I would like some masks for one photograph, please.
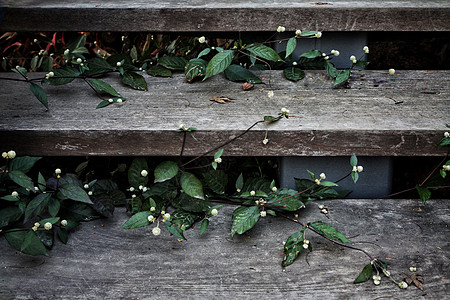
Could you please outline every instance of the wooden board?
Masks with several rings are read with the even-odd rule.
[[[290,32],[297,29],[308,30],[335,31],[450,31],[450,4],[447,0],[427,1],[384,1],[380,0],[374,1],[316,1],[306,0],[268,1],[246,1],[242,0],[228,1],[222,0],[211,2],[201,0],[175,1],[140,0],[126,1],[107,0],[101,1],[70,1],[50,0],[40,1],[18,0],[3,0],[0,6],[4,7],[4,18],[0,26],[0,31],[143,31],[166,32],[251,31],[275,31],[278,26],[285,26]]]
[[[242,133],[253,124],[268,115],[276,116],[284,107],[290,110],[291,117],[270,125],[259,124],[247,134],[226,147],[223,155],[256,156],[333,156],[356,154],[362,156],[437,156],[445,154],[445,150],[437,146],[450,122],[450,71],[398,71],[394,77],[380,71],[357,72],[352,76],[350,89],[332,89],[332,81],[322,72],[308,72],[305,79],[295,83],[284,79],[280,71],[264,71],[259,73],[267,84],[256,85],[252,91],[242,91],[241,84],[228,81],[220,75],[203,82],[188,84],[180,73],[172,78],[156,78],[145,75],[149,86],[149,92],[136,91],[122,85],[116,75],[105,78],[128,100],[121,105],[115,104],[102,109],[95,109],[100,100],[81,79],[65,86],[43,86],[48,95],[50,111],[46,112],[44,107],[34,97],[25,82],[3,81],[0,90],[0,143],[4,150],[14,149],[20,155],[137,155],[176,156],[180,153],[183,134],[176,131],[180,124],[198,129],[187,136],[185,155],[197,155],[219,146],[226,141]],[[227,96],[234,100],[226,104],[215,103],[209,100],[212,96]],[[267,93],[273,89],[275,95],[270,99]],[[262,142],[267,134],[269,142],[266,146]]]
[[[52,258],[32,257],[18,253],[11,248],[2,237],[0,243],[0,299],[212,299],[274,299],[423,299],[447,299],[449,294],[450,260],[449,229],[450,215],[448,200],[430,200],[425,207],[418,200],[346,200],[320,201],[307,207],[300,216],[306,222],[321,220],[329,223],[337,228],[374,256],[390,263],[389,269],[394,279],[398,281],[411,274],[408,267],[415,266],[424,279],[424,292],[412,286],[402,291],[384,277],[378,287],[371,282],[357,285],[351,284],[369,259],[360,252],[341,248],[309,232],[307,237],[311,242],[314,250],[308,256],[308,264],[303,256],[286,269],[281,268],[282,242],[298,229],[295,224],[286,220],[267,217],[259,221],[255,228],[241,236],[230,237],[232,207],[226,206],[218,216],[211,219],[210,229],[203,235],[199,236],[199,227],[186,233],[187,241],[179,242],[164,229],[159,237],[152,236],[151,227],[132,230],[119,229],[128,217],[122,209],[118,209],[112,219],[95,221],[83,224],[80,230],[72,234],[67,245],[57,243],[51,253]],[[330,208],[329,219],[319,212],[317,205],[324,203]]]

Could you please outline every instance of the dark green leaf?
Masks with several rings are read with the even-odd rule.
[[[283,61],[277,53],[271,48],[267,46],[261,44],[257,44],[255,45],[251,45],[245,49],[251,53],[251,54],[260,58],[275,62],[282,61]]]
[[[54,241],[54,235],[53,231],[49,231],[45,230],[45,231],[40,230],[35,232],[36,235],[44,245],[46,247],[50,249],[52,248]]]
[[[105,193],[101,193],[103,194],[95,195],[91,196],[93,204],[93,208],[99,213],[103,216],[108,218],[113,216],[114,208],[114,203],[112,197]]]
[[[311,31],[305,30],[303,31],[302,32],[300,36],[303,37],[309,37],[313,36],[320,31]]]
[[[172,56],[164,56],[158,60],[158,63],[163,66],[169,69],[174,70],[180,70],[184,71],[187,63],[187,61],[184,57]]]
[[[236,182],[235,186],[238,191],[242,190],[244,185],[243,174],[241,173],[238,177],[236,181]]]
[[[71,220],[74,222],[83,221],[89,221],[98,218],[94,209],[90,206],[85,203],[81,202],[67,201],[62,201],[59,215],[60,215],[62,219]],[[78,225],[75,224],[74,227]],[[69,228],[69,226],[66,227]]]
[[[210,48],[206,48],[200,52],[197,57],[198,58],[200,58],[201,57],[209,54],[211,50]]]
[[[354,281],[353,283],[356,284],[365,282],[369,280],[372,276],[373,269],[372,264],[369,263],[364,267],[362,271],[359,275]]]
[[[119,62],[121,62],[122,66],[119,68],[118,69],[123,71],[124,70],[132,70],[136,68],[133,66],[132,59],[129,55],[125,54],[116,54],[109,57],[108,57],[106,61],[115,69],[116,69],[118,61]]]
[[[133,159],[128,172],[128,180],[131,187],[137,188],[141,185],[146,186],[148,182],[148,176],[142,176],[141,173],[144,170],[148,171],[149,170],[146,159],[141,157]]]
[[[283,73],[286,78],[287,79],[295,82],[300,80],[304,78],[305,76],[305,75],[304,71],[298,68],[294,67],[288,67],[282,71],[284,72]]]
[[[92,204],[92,202],[84,189],[78,186],[70,184],[66,184],[61,186],[60,187],[60,191],[63,195],[72,200],[89,204]]]
[[[48,210],[51,216],[54,217],[57,215],[60,209],[60,202],[59,200],[52,197],[51,197],[48,202]]]
[[[353,166],[357,166],[358,161],[356,155],[354,154],[353,153],[350,159],[350,164],[353,168]]]
[[[431,196],[431,191],[426,187],[422,187],[418,185],[416,185],[416,188],[419,194],[419,196],[423,203],[425,204],[427,200],[429,200]]]
[[[30,88],[35,97],[44,105],[47,110],[48,108],[48,103],[47,96],[42,87],[32,82],[30,84]]]
[[[290,189],[281,189],[283,190],[278,190],[277,194],[272,194],[270,198],[268,199],[268,203],[270,203],[270,207],[281,209],[289,211],[296,211],[301,208],[304,204],[303,202],[298,199],[298,196],[292,196],[298,193],[297,191]]]
[[[200,181],[196,176],[191,173],[185,172],[183,172],[181,177],[180,180],[182,189],[190,196],[194,198],[203,199],[204,199],[202,183]]]
[[[154,77],[158,77],[156,76],[163,77],[172,77],[172,71],[160,65],[154,65],[152,66],[151,66],[146,70],[148,74]]]
[[[8,201],[15,202],[19,201],[19,198],[17,197],[15,197],[11,195],[7,195],[0,198],[0,199]]]
[[[58,227],[57,229],[57,233],[59,238],[62,243],[67,244],[68,238],[68,233],[66,229],[64,228],[62,228]]]
[[[310,50],[302,54],[301,55],[300,57],[311,58],[322,57],[322,52],[318,50]]]
[[[111,104],[108,100],[103,100],[97,105],[96,109],[105,107]]]
[[[352,170],[351,176],[355,184],[358,180],[359,179],[359,175],[358,172],[355,171],[354,173]]]
[[[11,70],[16,73],[24,76],[25,78],[27,75],[27,70],[25,68],[21,67],[17,67],[12,69]]]
[[[200,227],[200,235],[204,233],[208,227],[209,225],[209,220],[205,218],[204,220],[203,218],[203,220]]]
[[[96,90],[105,92],[111,95],[112,96],[121,97],[119,93],[112,87],[107,83],[101,80],[97,79],[91,79],[87,81],[96,89]]]
[[[122,227],[124,229],[132,229],[147,226],[151,223],[148,221],[148,217],[153,214],[152,212],[148,211],[142,211],[144,212],[139,212],[134,215],[128,220],[126,222]]]
[[[179,170],[178,164],[172,161],[167,161],[160,163],[155,169],[154,174],[155,178],[154,183],[163,182],[171,179],[177,175]]]
[[[303,246],[304,240],[304,231],[305,231],[307,227],[303,227],[301,230],[291,235],[286,241],[284,245],[284,257],[282,262],[282,266],[285,267],[291,265],[302,251],[304,250]]]
[[[450,139],[449,137],[445,137],[440,141],[439,146],[445,146],[450,145]]]
[[[242,206],[238,208],[233,212],[233,222],[231,232],[231,236],[234,236],[235,233],[242,234],[247,231],[251,229],[256,224],[259,219],[260,215],[258,207],[254,206],[248,207]]]
[[[80,75],[80,73],[78,69],[74,67],[65,66],[57,69],[53,70],[54,76],[49,78],[47,81],[50,85],[62,85],[67,84],[71,82]]]
[[[344,69],[346,70],[342,70],[337,76],[334,83],[335,86],[345,82],[348,80],[351,74],[351,70],[349,69]]]
[[[69,42],[67,46],[67,49],[71,50],[69,51],[71,52],[76,49],[85,45],[87,36],[85,35],[80,35],[78,38],[73,41]]]
[[[296,47],[297,43],[296,39],[297,38],[293,37],[288,40],[286,48],[286,53],[285,58],[286,58],[293,53]]]
[[[49,256],[49,255],[45,247],[41,241],[36,235],[34,231],[30,230],[28,231],[21,231],[5,232],[4,235],[6,239],[11,246],[17,250],[30,255],[44,255]],[[26,243],[25,247],[22,247],[24,243]]]
[[[195,78],[204,76],[206,73],[207,63],[205,60],[196,58],[198,59],[191,59],[187,64],[185,70],[185,76],[187,81],[190,82],[194,80]]]
[[[51,223],[52,225],[56,223],[60,220],[60,217],[51,217],[53,218],[48,218],[42,219],[39,221],[40,225],[40,226],[45,227],[43,226],[47,223]]]
[[[339,72],[336,68],[333,63],[327,60],[326,63],[326,70],[327,72],[333,79],[337,77],[339,73]]]
[[[168,231],[173,235],[181,239],[187,240],[186,239],[183,234],[184,231],[181,228],[174,224],[172,224],[170,220],[164,223]]]
[[[231,50],[226,50],[224,51],[219,53],[214,56],[209,62],[207,66],[206,73],[206,74],[203,80],[205,80],[208,78],[218,74],[226,70],[231,63],[234,56],[234,52]]]
[[[227,67],[224,73],[228,80],[233,81],[243,81],[255,84],[262,83],[262,80],[250,71],[242,66],[233,64]]]
[[[22,171],[23,173],[27,173],[34,165],[37,161],[41,159],[41,157],[34,157],[25,156],[21,157],[17,157],[11,161],[9,167],[9,171],[18,170]]]
[[[19,170],[9,171],[8,174],[10,179],[20,186],[30,190],[34,190],[34,184],[32,180],[23,172]]]
[[[87,64],[89,68],[89,70],[84,70],[84,74],[88,76],[98,76],[111,71],[114,69],[107,61],[101,58],[96,57],[91,59],[87,60]]]
[[[217,170],[215,171],[210,171],[206,173],[203,174],[206,183],[211,190],[218,194],[223,194],[225,193],[228,182],[228,178],[227,173],[221,170]]]
[[[345,243],[352,243],[352,241],[351,241],[333,227],[330,225],[324,222],[320,221],[316,221],[309,224],[309,227],[313,229],[318,232],[318,233],[327,237],[333,240],[338,241]]]
[[[369,63],[370,62],[360,60],[358,60],[356,64],[354,65],[358,67],[365,68]]]
[[[23,213],[22,212],[18,207],[14,206],[10,206],[2,209],[0,209],[0,228],[4,227],[10,224],[19,220]]]
[[[323,186],[327,187],[331,187],[338,186],[336,183],[329,181],[321,181],[320,185]]]
[[[202,199],[194,198],[190,196],[185,193],[182,193],[174,202],[175,206],[189,212],[203,212],[208,210],[211,205],[210,201]]]
[[[137,90],[146,91],[147,89],[147,84],[143,76],[137,73],[130,71],[125,71],[123,75],[121,75],[121,79],[123,83]]]
[[[40,191],[45,191],[46,189],[46,181],[42,174],[39,171],[38,176],[38,187]]]

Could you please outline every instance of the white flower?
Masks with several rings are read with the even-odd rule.
[[[398,282],[398,286],[403,289],[405,289],[409,286],[408,285],[406,282],[403,281],[399,283]]]
[[[363,49],[363,50],[366,54],[369,53],[369,49],[368,46],[364,46]]]
[[[359,172],[363,172],[363,166],[357,166],[357,171]]]
[[[381,281],[379,280],[375,280],[373,281],[375,285],[380,285]]]
[[[322,32],[317,32],[315,35],[316,38],[320,38],[322,36]]]
[[[93,194],[92,190],[91,192],[90,190],[88,193],[89,196],[92,196]]]
[[[306,239],[302,242],[305,244],[309,244],[310,242],[310,241]]]
[[[283,107],[281,110],[281,114],[287,116],[289,115],[289,110]]]
[[[44,228],[47,230],[53,229],[52,228],[52,224],[49,222],[48,222],[44,224]]]
[[[88,189],[89,187],[88,183],[87,185],[86,183],[84,186],[84,189]]]
[[[443,165],[443,170],[448,171],[450,171],[450,165]]]
[[[82,63],[82,59],[80,58],[79,58],[75,61],[78,63]]]
[[[136,195],[134,194],[130,196],[133,198],[136,198]]]
[[[34,226],[32,228],[33,231],[37,231],[38,227]]]
[[[140,191],[141,190],[143,189],[143,185],[141,185],[138,187]]]
[[[198,39],[199,43],[205,43],[206,42],[206,38],[203,36],[202,36]]]
[[[120,98],[119,98],[115,101],[118,103],[122,103],[124,101]]]
[[[18,192],[17,191],[13,191],[11,194],[12,197],[18,197]]]
[[[278,26],[277,31],[277,32],[281,33],[279,32],[284,32],[286,30],[285,27],[281,26]]]
[[[298,63],[296,62],[292,62],[293,67],[294,66],[298,65]]]
[[[339,56],[340,52],[337,50],[331,50],[331,54],[333,54],[335,56]]]
[[[261,211],[260,214],[261,217],[266,217],[267,214],[266,211]]]
[[[114,100],[111,98],[109,99],[108,100],[109,103],[113,103]]]
[[[212,209],[211,211],[211,215],[214,216],[218,215],[218,210],[216,209]]]
[[[117,62],[116,65],[117,67],[121,67],[122,65],[122,63],[121,62]]]
[[[301,36],[302,32],[301,30],[296,30],[295,33],[295,35],[299,36],[300,34]]]
[[[325,208],[321,210],[321,213],[326,214],[328,213],[328,210]]]
[[[251,191],[250,192],[250,196],[255,196],[256,192],[253,190]]]
[[[449,132],[445,132],[444,135],[444,137],[448,138],[449,136],[450,138],[450,133]]]
[[[149,215],[147,219],[148,219],[149,222],[154,222],[155,219],[153,215]]]
[[[57,168],[56,170],[55,168],[55,174],[61,174],[61,169]]]
[[[142,170],[141,172],[141,176],[146,177],[148,175],[148,171],[146,170]]]
[[[352,172],[357,172],[358,168],[357,170],[357,166],[353,166]]]
[[[164,215],[165,213],[165,211],[163,209],[161,212],[161,215]]]
[[[277,187],[275,185],[272,189],[273,192],[276,192],[277,191]]]
[[[38,228],[39,226],[40,228],[40,223],[39,222],[35,222],[34,225],[34,226]]]
[[[68,222],[67,220],[61,220],[61,226],[67,226]]]
[[[321,173],[320,175],[320,179],[324,180],[326,177],[325,173]]]
[[[121,38],[122,41],[125,41],[126,37],[123,35]]]
[[[320,185],[321,184],[320,179],[315,179],[315,183],[318,185]]]
[[[34,187],[35,192],[36,191],[39,191],[39,188],[38,187]]]
[[[169,213],[165,213],[163,216],[164,221],[165,220],[169,220],[171,216]]]
[[[214,162],[219,164],[220,162],[221,164],[222,160],[219,156],[219,158],[216,158],[214,161]]]
[[[239,189],[235,190],[239,193],[241,192],[241,189]]]
[[[303,247],[304,249],[308,249],[309,245],[305,243],[304,242]]]
[[[267,94],[269,98],[273,98],[274,96],[274,92],[273,91],[269,91]]]
[[[408,269],[412,272],[416,272],[417,270],[417,268],[415,267],[411,267]]]
[[[157,209],[155,207],[151,207],[150,210],[151,211],[153,212]]]
[[[324,59],[327,60],[329,59],[329,56],[325,56]]]
[[[153,235],[157,236],[158,235],[161,233],[161,229],[158,227],[154,227],[152,230]]]
[[[377,275],[373,275],[372,279],[375,281],[376,280],[380,281],[381,280],[381,276]]]
[[[136,189],[134,187],[130,187],[129,190],[130,191],[132,192]]]
[[[67,49],[64,51],[64,55],[67,56],[69,55],[70,51],[71,50]]]
[[[389,69],[389,71],[388,71],[390,75],[396,74],[395,73],[395,69]]]
[[[322,210],[323,209],[326,207],[323,205],[319,205],[318,208]]]
[[[3,152],[2,155],[2,157],[6,159],[7,157],[8,159],[8,153],[7,152]]]
[[[145,192],[149,189],[147,187],[143,187],[142,191]]]
[[[262,142],[265,146],[269,141],[267,138],[264,138]]]
[[[12,150],[9,150],[7,154],[10,159],[12,159],[16,157],[16,152]]]
[[[350,58],[350,60],[354,63],[358,62],[357,61],[355,56],[353,54]]]

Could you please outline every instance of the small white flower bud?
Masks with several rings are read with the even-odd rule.
[[[152,230],[153,235],[157,236],[158,235],[161,233],[161,229],[158,227],[154,227]]]
[[[357,61],[356,57],[353,55],[350,57],[350,60],[354,63],[358,62]]]
[[[10,159],[12,159],[16,157],[16,152],[12,150],[9,150],[7,154]]]
[[[299,36],[300,34],[301,36],[302,32],[301,30],[296,30],[295,33],[295,35]]]
[[[357,166],[353,166],[352,172],[357,172],[358,168],[357,170]]]
[[[37,231],[38,229],[38,227],[34,226],[32,228],[33,231]]]
[[[261,217],[266,217],[267,214],[266,211],[261,211],[260,214]]]
[[[216,158],[214,161],[214,162],[219,164],[220,162],[221,164],[222,160],[219,156],[219,158]]]
[[[405,282],[403,281],[399,283],[398,286],[402,289],[406,289],[408,286],[409,285]]]
[[[329,56],[325,56],[324,58],[325,60],[329,60]]]
[[[116,65],[117,67],[121,67],[122,65],[122,63],[121,62],[117,62]]]
[[[84,189],[89,189],[89,184],[84,184]]]
[[[38,228],[39,226],[40,228],[40,223],[39,222],[35,222],[34,225],[34,226]]]
[[[277,187],[275,185],[272,189],[273,192],[276,192],[277,191]]]
[[[67,49],[64,51],[64,55],[67,56],[70,54],[70,50],[68,49]]]
[[[374,285],[380,285],[381,281],[379,280],[374,280],[373,283],[374,281]]]
[[[67,226],[68,222],[67,220],[61,220],[61,226]]]
[[[269,91],[267,94],[269,98],[273,98],[274,96],[274,92],[273,91]]]
[[[171,216],[169,213],[165,213],[163,216],[164,221],[165,220],[169,220]]]
[[[363,50],[366,54],[369,53],[369,49],[368,46],[364,46],[363,49]]]
[[[82,63],[82,59],[80,58],[79,58],[75,61],[78,63]]]
[[[396,74],[395,73],[395,69],[389,69],[389,71],[388,71],[390,75]]]
[[[239,194],[241,191],[241,189],[236,189],[236,190]]]
[[[39,188],[38,187],[34,187],[35,192],[36,191],[39,191]]]
[[[91,196],[93,195],[93,192],[92,191],[88,191],[88,195]]]
[[[165,213],[165,211],[163,209],[161,212],[161,215],[164,215]]]
[[[141,172],[141,176],[146,177],[148,175],[148,171],[146,170],[142,170]]]
[[[49,222],[45,223],[44,226],[45,230],[49,230],[52,229],[52,224]]]
[[[323,209],[326,207],[323,205],[319,205],[318,208],[322,210]]]
[[[61,169],[57,168],[56,170],[55,168],[55,174],[58,174],[56,175],[61,174]]]
[[[115,101],[120,104],[121,103],[124,101],[120,98],[119,98]]]
[[[340,52],[337,50],[333,50],[335,49],[331,50],[331,54],[333,54],[335,56],[339,56]]]
[[[411,267],[408,269],[412,272],[416,272],[417,270],[417,268],[415,267]]]
[[[304,242],[303,247],[304,249],[308,249],[309,245],[305,243]]]
[[[216,209],[212,209],[211,211],[211,215],[214,216],[218,215],[218,210]]]
[[[322,34],[322,32],[317,32],[315,35],[316,38],[321,38]]]
[[[7,152],[3,152],[2,155],[2,157],[6,159],[7,157],[8,159],[8,153]]]
[[[141,185],[138,187],[140,191],[141,190],[143,189],[143,185]]]
[[[114,100],[111,98],[109,99],[108,100],[109,103],[113,103]]]
[[[320,175],[320,179],[324,180],[326,177],[325,173],[321,173]]]
[[[310,241],[306,239],[302,242],[305,244],[309,244],[310,242]]]
[[[137,196],[134,194],[130,197],[135,198]]]
[[[12,197],[18,197],[18,195],[19,195],[17,191],[13,191],[11,194]]]
[[[256,192],[253,190],[251,191],[250,192],[250,196],[255,196]]]
[[[203,36],[202,36],[198,39],[199,43],[205,43],[206,42],[206,38]]]
[[[448,138],[449,136],[450,138],[450,133],[449,132],[445,132],[444,135],[444,137]]]
[[[128,189],[132,192],[136,189],[133,187],[131,187]]]
[[[450,165],[443,165],[443,170],[446,171],[450,171]]]
[[[263,139],[262,143],[265,145],[270,141],[266,138],[264,139]]]
[[[293,67],[294,66],[298,65],[298,63],[296,62],[292,62]]]
[[[363,166],[357,166],[357,171],[359,172],[363,172]]]
[[[122,41],[125,41],[126,37],[123,35],[121,38]]]
[[[149,215],[147,219],[148,219],[149,222],[154,222],[155,219],[153,215]]]
[[[143,187],[142,191],[145,192],[149,189],[147,187]]]
[[[278,26],[277,31],[278,32],[280,33],[285,31],[286,30],[285,27],[281,26]]]
[[[325,208],[321,210],[321,213],[326,214],[328,214],[328,210]]]

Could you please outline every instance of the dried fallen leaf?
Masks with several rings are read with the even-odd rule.
[[[409,286],[412,283],[418,288],[423,291],[423,283],[424,281],[422,276],[414,274],[410,276],[405,278],[404,280]]]
[[[228,97],[215,96],[211,98],[208,100],[212,101],[222,104],[227,104],[225,103],[230,102],[233,100]]]
[[[242,89],[245,91],[252,90],[254,88],[254,84],[246,82],[247,83],[243,83],[242,85]]]

